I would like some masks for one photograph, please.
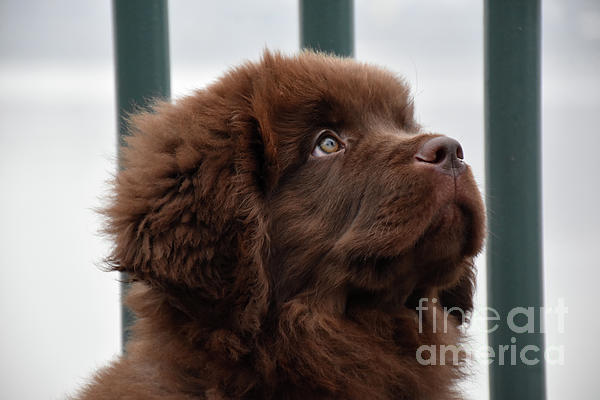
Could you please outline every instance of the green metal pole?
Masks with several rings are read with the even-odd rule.
[[[300,0],[300,44],[301,48],[308,48],[334,54],[339,56],[348,57],[354,57],[354,19],[353,0]]]
[[[528,400],[545,399],[544,339],[540,324],[539,310],[543,304],[540,139],[540,0],[486,0],[484,9],[485,41],[485,123],[486,179],[489,237],[487,243],[487,292],[489,306],[497,311],[502,320],[489,322],[489,345],[495,357],[490,365],[490,400]],[[535,333],[522,332],[529,322],[534,324]],[[531,314],[529,307],[534,307],[535,314]]]
[[[168,99],[170,94],[169,44],[168,37],[168,9],[167,0],[113,0],[113,14],[117,100],[119,148],[125,144],[124,137],[129,134],[125,116],[138,108],[147,106],[152,99],[157,98]],[[124,349],[128,338],[128,328],[132,325],[134,318],[130,310],[122,306],[122,340]],[[122,299],[128,289],[127,277],[123,276],[123,283],[121,287]]]

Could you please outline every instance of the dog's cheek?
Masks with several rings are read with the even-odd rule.
[[[296,238],[313,238],[317,240],[335,239],[352,219],[356,212],[360,192],[340,172],[339,166],[333,164],[328,160],[324,162],[314,161],[288,178],[282,186],[278,188],[277,193],[271,201],[271,213],[274,226],[278,229],[292,241]],[[346,190],[350,186],[355,190]]]
[[[425,183],[402,173],[390,173],[385,171],[380,174],[374,174],[366,183],[359,210],[352,225],[339,245],[341,251],[356,253],[356,255],[390,257],[396,256],[412,247],[426,228],[433,215],[432,202],[428,194],[432,190]]]

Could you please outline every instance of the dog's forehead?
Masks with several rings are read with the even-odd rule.
[[[353,108],[362,109],[371,109],[375,110],[383,105],[403,105],[408,101],[409,90],[403,81],[387,70],[367,64],[359,63],[349,59],[326,58],[314,60],[305,64],[301,64],[298,73],[294,73],[294,64],[290,62],[289,69],[290,74],[296,81],[291,83],[291,90],[298,89],[294,95],[300,95],[307,94],[309,101],[321,100],[342,107],[349,111]],[[315,90],[306,90],[306,87],[311,87]],[[299,81],[303,81],[301,85],[297,85]]]
[[[311,53],[305,53],[295,57],[266,57],[260,66],[262,101],[269,103],[273,115],[283,123],[287,120],[292,123],[328,126],[348,125],[357,126],[376,120],[383,120],[403,128],[412,124],[412,103],[409,90],[403,79],[383,68],[351,60]]]

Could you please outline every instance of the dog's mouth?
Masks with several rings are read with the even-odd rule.
[[[421,299],[430,297],[427,288],[421,287],[416,287],[412,284],[407,284],[403,286],[380,290],[372,290],[354,287],[348,291],[346,302],[346,314],[351,315],[361,311],[376,310],[395,315],[408,313],[410,315],[417,314],[417,308]]]
[[[478,225],[482,216],[477,216],[478,210],[468,203],[457,201],[449,201],[441,206],[431,219],[422,233],[412,244],[403,243],[403,247],[395,254],[375,255],[365,258],[361,257],[354,260],[351,265],[354,286],[362,288],[366,291],[374,296],[393,298],[396,304],[401,303],[408,309],[414,310],[419,299],[435,291],[450,286],[460,279],[465,271],[465,261],[470,259],[478,252],[481,245],[481,229]]]
[[[404,308],[413,312],[417,314],[417,308],[419,304],[420,299],[428,297],[425,290],[421,288],[415,288],[406,298],[403,304]]]
[[[387,250],[367,256],[355,256],[350,263],[354,285],[371,290],[380,290],[393,291],[400,285],[405,290],[413,291],[411,286],[419,285],[427,287],[444,287],[460,277],[460,267],[465,259],[471,257],[479,250],[480,242],[478,235],[476,210],[464,203],[452,201],[444,204],[433,216],[420,235],[411,243],[402,237],[401,247],[394,249],[397,238],[386,237],[381,246],[387,246]]]

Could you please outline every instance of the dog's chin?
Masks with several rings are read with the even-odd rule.
[[[473,242],[475,238],[472,236],[473,229],[473,222],[472,213],[464,206],[454,202],[450,202],[442,206],[434,215],[430,223],[419,238],[415,242],[413,250],[416,254],[419,263],[426,264],[453,261],[469,256],[475,246]]]
[[[452,201],[441,206],[423,233],[416,241],[413,250],[416,269],[421,281],[428,282],[433,286],[442,287],[450,285],[457,281],[461,277],[465,267],[465,263],[469,263],[478,252],[482,244],[481,233],[481,216],[477,215],[478,211],[467,203]]]

